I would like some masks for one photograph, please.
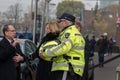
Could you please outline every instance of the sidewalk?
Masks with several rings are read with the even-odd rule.
[[[114,60],[106,64],[105,63],[103,68],[100,68],[98,67],[96,68],[94,74],[95,72],[94,80],[116,80],[116,68],[120,63],[120,58],[118,58]],[[119,55],[116,53],[112,53],[114,54],[110,56],[106,55],[105,58],[105,60],[107,60],[113,57]],[[94,58],[94,63],[97,64],[98,62],[98,56],[96,52]]]

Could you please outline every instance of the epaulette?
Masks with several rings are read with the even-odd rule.
[[[80,34],[75,34],[75,36],[83,36]]]

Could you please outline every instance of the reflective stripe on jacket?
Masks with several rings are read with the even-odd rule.
[[[39,55],[42,50],[43,53],[46,49],[51,48],[59,44],[61,42],[58,40],[52,40],[54,41],[49,41],[41,45],[41,47],[39,49]],[[50,61],[54,58],[56,57],[54,56],[55,57],[50,56],[52,57],[48,56],[44,56],[44,60],[49,61]]]

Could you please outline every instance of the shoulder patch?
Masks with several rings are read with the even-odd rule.
[[[65,36],[65,38],[68,38],[70,35],[70,33],[66,33]]]
[[[75,34],[75,36],[83,36],[80,34]]]

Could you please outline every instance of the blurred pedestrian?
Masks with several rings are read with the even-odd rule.
[[[113,49],[113,42],[112,37],[111,37],[108,42],[108,55],[112,55]]]
[[[89,37],[89,33],[85,38],[85,51],[90,57],[91,47],[91,43]]]
[[[75,17],[72,15],[68,13],[63,13],[61,17],[59,18],[60,22],[59,20],[60,29],[62,30],[60,33],[59,38],[61,42],[60,44],[55,46],[56,47],[51,47],[44,49],[46,50],[40,51],[40,57],[43,57],[43,59],[46,57],[55,57],[57,58],[53,60],[52,70],[53,78],[52,80],[82,80],[83,73],[84,69],[85,62],[84,57],[84,50],[85,42],[81,34],[76,27],[74,23],[75,23]]]
[[[98,60],[100,65],[101,63],[100,67],[104,67],[104,65],[102,64],[104,61],[104,55],[106,51],[107,46],[107,42],[105,36],[101,35],[99,40],[98,40],[96,44],[98,47]]]
[[[22,53],[19,46],[19,41],[16,39],[14,39],[16,33],[15,30],[14,26],[10,24],[6,25],[5,25],[3,29],[3,32],[4,36],[2,40],[0,42],[0,79],[3,80],[20,80],[19,71],[19,62],[24,60],[24,56],[23,58]]]
[[[105,51],[104,56],[106,56],[108,51],[108,46],[109,42],[108,37],[107,35],[104,35],[104,41]]]
[[[92,36],[92,39],[90,41],[90,57],[93,57],[94,55],[95,47],[96,43],[95,36]]]

